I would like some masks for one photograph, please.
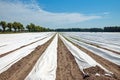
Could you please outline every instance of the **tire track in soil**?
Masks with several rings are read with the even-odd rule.
[[[17,62],[13,65],[7,70],[4,72],[0,74],[0,80],[24,80],[25,78],[29,73],[32,69],[39,58],[49,45],[53,39],[54,37],[54,35],[51,39],[44,44],[37,47],[35,47],[37,48],[28,55]]]
[[[56,80],[83,80],[82,74],[83,75],[78,66],[74,58],[70,52],[64,44],[60,38],[59,36],[58,41],[58,51],[57,58],[58,56],[57,63],[57,67],[56,76]]]
[[[30,43],[22,46],[13,50],[10,51],[2,54],[1,53],[0,58],[6,56],[7,55],[20,49],[26,47],[35,43],[46,38],[48,37],[46,37],[41,39],[40,39]]]
[[[95,62],[97,62],[110,71],[114,73],[111,78],[106,79],[108,78],[101,78],[99,79],[100,78],[95,79],[95,76],[92,75],[91,79],[87,78],[87,80],[92,80],[90,79],[95,80],[120,80],[120,66],[113,63],[97,55],[96,55],[92,52],[74,43],[70,41],[70,42],[80,49],[81,50],[90,56],[94,59],[97,61]],[[93,68],[89,68],[83,71],[90,73],[92,73],[90,72],[94,73],[95,69]],[[97,66],[94,68],[98,69],[97,72],[98,70],[99,72],[99,67]],[[67,40],[68,40],[68,39],[67,38]]]

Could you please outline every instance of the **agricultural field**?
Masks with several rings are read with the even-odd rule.
[[[54,32],[43,32],[37,33],[27,33],[7,34],[0,34],[0,80],[120,80],[120,33],[99,33],[101,32],[96,33],[92,32],[93,33],[87,32],[58,32],[60,33]]]

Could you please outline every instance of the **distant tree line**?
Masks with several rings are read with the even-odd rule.
[[[120,26],[111,26],[111,27],[97,28],[74,28],[62,29],[64,28],[59,29],[55,29],[55,31],[62,32],[120,32]]]
[[[107,32],[120,32],[120,26],[115,26],[111,27],[104,27],[104,31]]]
[[[28,24],[27,26],[23,26],[23,24],[19,22],[15,22],[11,23],[12,22],[7,23],[6,21],[1,21],[0,24],[0,32],[41,32],[50,31],[65,32],[120,32],[120,26],[110,26],[102,28],[71,28],[63,29],[65,28],[57,29],[51,29],[39,26],[32,23]]]
[[[63,32],[65,31],[66,32],[103,32],[103,29],[99,28],[83,28],[85,29],[81,28],[69,28],[67,29],[57,29],[54,31]]]
[[[24,27],[22,23],[18,22],[16,22],[10,23],[12,22],[7,23],[6,21],[1,21],[0,24],[0,32],[39,32],[50,31],[50,29],[49,28],[45,28],[40,26],[34,25],[36,24],[31,23],[28,25]]]

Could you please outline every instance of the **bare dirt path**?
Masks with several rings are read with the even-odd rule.
[[[70,52],[67,48],[63,43],[59,37],[58,40],[58,57],[57,55],[58,58],[57,63],[57,67],[56,80],[83,80],[82,74],[83,75],[78,66],[74,58]]]
[[[97,55],[96,55],[92,52],[78,45],[73,43],[73,44],[79,48],[81,50],[86,53],[94,59],[100,64],[104,67],[110,71],[114,73],[113,78],[109,79],[105,79],[105,80],[109,80],[113,79],[111,80],[117,79],[115,80],[120,80],[120,66],[113,63]],[[95,69],[90,68],[92,69],[87,70],[90,72],[91,72]],[[93,78],[92,80],[94,80]],[[98,78],[97,80],[99,80]],[[102,80],[104,80],[103,78]],[[100,80],[101,80],[101,79],[100,78]]]
[[[20,49],[26,47],[35,43],[46,38],[48,37],[46,37],[41,39],[40,39],[30,43],[22,46],[13,50],[10,51],[2,54],[1,53],[0,58],[6,56],[7,55]]]
[[[25,78],[29,73],[39,58],[49,45],[53,39],[53,36],[49,41],[44,44],[40,46],[36,47],[37,48],[33,51],[27,56],[23,58],[10,67],[8,70],[0,74],[0,80],[24,80]]]

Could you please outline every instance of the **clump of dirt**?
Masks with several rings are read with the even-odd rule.
[[[84,69],[85,73],[94,74],[96,74],[96,72],[100,74],[105,74],[105,71],[98,66],[94,66],[96,67],[92,67]]]
[[[102,69],[98,66],[94,66],[96,67],[92,67],[85,69],[84,68],[84,72],[90,76],[88,77],[86,77],[85,80],[117,80],[115,79],[113,74],[107,73]]]
[[[87,77],[83,80],[118,80],[113,78],[112,78],[104,76],[105,75],[99,76],[92,75],[89,77]]]

